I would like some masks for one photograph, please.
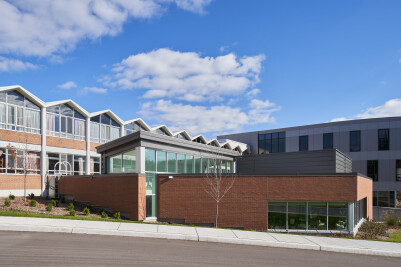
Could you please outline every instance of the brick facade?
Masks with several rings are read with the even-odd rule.
[[[56,137],[48,136],[46,136],[46,145],[49,146],[66,148],[73,149],[82,150],[86,150],[86,141],[76,140],[69,139]]]
[[[145,175],[129,174],[115,174],[113,175],[77,176],[62,177],[59,182],[60,194],[63,195],[72,195],[76,201],[85,202],[89,202],[94,206],[104,206],[116,212],[127,213],[130,215],[131,220],[144,220],[146,217],[146,179]]]
[[[26,143],[36,145],[41,145],[41,135],[37,134],[19,132],[15,131],[0,129],[1,142],[2,141],[14,142],[21,143]]]
[[[91,142],[90,145],[90,150],[96,152],[97,152],[96,147],[102,144],[98,143]]]
[[[240,228],[265,231],[267,227],[267,201],[338,201],[353,202],[367,197],[367,217],[372,220],[372,180],[357,175],[313,176],[308,176],[237,176],[234,185],[220,203],[218,226],[223,227],[236,227]],[[184,219],[186,223],[193,223],[214,224],[216,208],[216,203],[203,189],[208,187],[203,176],[195,175],[176,175],[171,179],[164,175],[158,175],[157,193],[158,197],[157,208],[157,219]]]
[[[20,190],[24,188],[24,182],[25,178],[24,175],[23,175],[22,175],[0,174],[0,190]],[[41,189],[41,176],[39,175],[28,175],[27,178],[27,189]]]

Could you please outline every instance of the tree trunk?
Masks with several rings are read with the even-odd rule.
[[[216,219],[215,226],[217,229],[218,225],[218,217],[219,207],[219,203],[217,200],[216,211]]]
[[[26,204],[26,186],[27,176],[26,171],[24,171],[24,204]]]

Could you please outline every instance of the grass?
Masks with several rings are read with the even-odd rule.
[[[36,213],[24,212],[13,210],[0,210],[0,216],[24,217],[31,217],[44,218],[61,219],[80,220],[99,221],[114,222],[135,223],[140,223],[142,222],[135,221],[121,220],[123,219],[117,220],[119,219],[111,219],[105,218],[76,216],[58,215],[40,214]]]
[[[389,239],[385,240],[388,241],[393,242],[397,242],[401,243],[401,230],[399,231],[398,231],[390,235]]]

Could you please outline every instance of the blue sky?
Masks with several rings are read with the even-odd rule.
[[[401,26],[401,1],[295,1],[175,0],[125,1],[121,0],[87,1],[0,1],[0,86],[19,84],[46,102],[71,98],[90,112],[109,108],[124,120],[142,117],[149,125],[165,124],[174,130],[187,129],[193,135],[201,133],[211,137],[215,134],[266,129],[326,122],[335,119],[346,119],[401,115]]]

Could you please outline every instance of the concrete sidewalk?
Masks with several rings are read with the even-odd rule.
[[[212,242],[273,247],[304,249],[325,251],[384,256],[401,257],[401,243],[397,243],[374,241],[311,236],[246,231],[208,228],[163,225],[139,223],[126,223],[78,220],[55,219],[22,217],[6,217],[0,216],[0,231],[20,231],[43,232],[57,232],[83,234],[112,235],[119,236],[144,237]]]

